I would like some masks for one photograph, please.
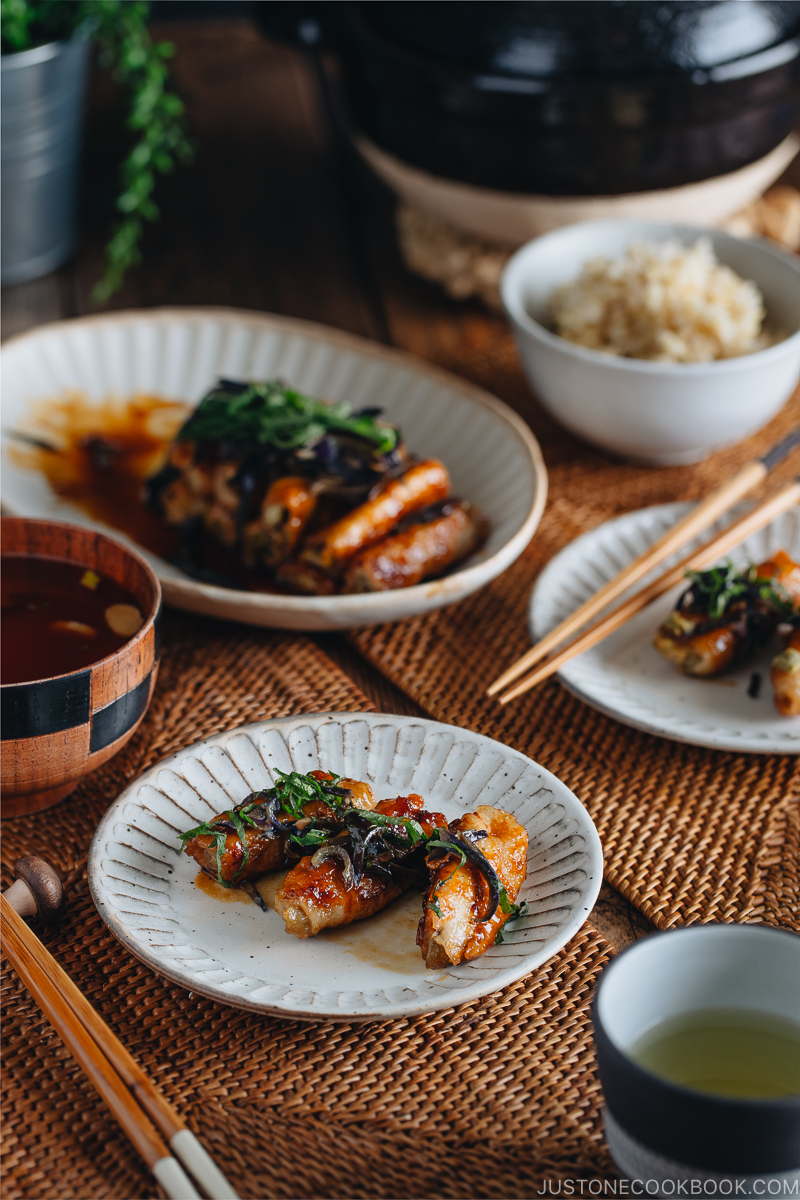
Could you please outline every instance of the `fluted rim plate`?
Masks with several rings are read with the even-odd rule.
[[[701,679],[683,676],[652,647],[653,636],[686,586],[680,585],[650,605],[604,641],[565,664],[558,677],[569,690],[595,708],[634,728],[676,741],[715,749],[768,754],[800,754],[800,717],[782,718],[774,708],[770,678],[770,661],[781,646],[774,640],[745,665],[716,677]],[[693,507],[688,503],[672,503],[645,508],[613,519],[576,539],[550,562],[537,581],[529,606],[529,622],[534,642],[545,635],[649,546]],[[740,567],[763,561],[780,548],[796,559],[800,558],[800,510],[794,508],[748,539],[727,556]],[[657,574],[730,523],[730,514],[652,573]],[[748,695],[754,673],[761,677],[757,696]],[[733,513],[743,513],[748,506],[738,506]]]
[[[156,972],[191,991],[238,1008],[296,1018],[346,1021],[406,1017],[471,1001],[502,988],[537,968],[568,942],[589,916],[602,880],[602,853],[597,831],[581,802],[560,780],[520,752],[468,730],[428,720],[385,714],[347,712],[302,715],[249,725],[203,740],[154,766],[128,787],[104,815],[90,847],[88,873],[92,896],[102,918],[127,949]],[[263,913],[253,904],[223,903],[196,887],[197,867],[186,855],[177,856],[178,833],[241,801],[250,791],[273,785],[275,769],[308,771],[321,767],[370,782],[379,799],[416,792],[449,819],[488,803],[512,812],[529,830],[528,873],[518,898],[528,900],[528,913],[509,928],[504,941],[473,962],[444,971],[427,969],[414,942],[421,895],[412,891],[369,920],[302,941],[288,934],[276,912]]]
[[[256,378],[281,377],[299,389],[359,407],[376,405],[402,427],[412,453],[442,458],[450,470],[454,493],[484,509],[492,525],[489,540],[482,549],[444,578],[393,592],[349,596],[311,597],[265,594],[222,588],[192,580],[177,568],[137,544],[160,578],[166,602],[187,610],[263,626],[303,630],[345,629],[417,615],[463,599],[495,578],[517,558],[534,534],[546,502],[547,476],[538,443],[525,423],[507,406],[483,390],[406,354],[318,324],[241,310],[190,308],[135,311],[56,322],[9,340],[2,349],[4,428],[36,433],[30,404],[70,390],[80,390],[93,402],[147,392],[195,404],[219,375]],[[64,520],[129,539],[54,494],[43,476],[16,463],[3,437],[2,503],[12,515]]]

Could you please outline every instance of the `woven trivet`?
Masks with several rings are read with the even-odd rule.
[[[598,933],[586,927],[544,967],[503,991],[462,1007],[407,1020],[347,1025],[259,1017],[214,1003],[166,982],[125,952],[102,923],[89,896],[84,863],[97,818],[125,785],[147,766],[202,736],[257,719],[307,711],[373,708],[345,674],[305,637],[255,632],[183,616],[169,620],[157,693],[142,728],[127,749],[59,806],[35,818],[3,822],[4,883],[21,851],[40,852],[64,872],[69,908],[63,924],[40,935],[68,973],[210,1149],[243,1197],[347,1197],[530,1197],[549,1179],[606,1177],[614,1172],[603,1143],[588,1005],[608,948]],[[78,1200],[156,1196],[153,1183],[97,1096],[10,969],[5,974],[3,1034],[3,1200]]]
[[[401,256],[408,269],[428,281],[439,285],[454,299],[463,300],[473,297],[483,302],[490,310],[501,311],[500,282],[503,270],[513,252],[505,245],[494,244],[450,225],[435,215],[402,201],[396,211],[397,238]],[[765,236],[789,250],[800,250],[800,192],[792,186],[780,185],[769,190],[760,198],[723,222],[722,228],[742,237]]]
[[[797,757],[725,753],[681,745],[636,731],[594,711],[552,680],[504,707],[484,695],[485,686],[530,646],[526,608],[537,574],[558,551],[581,534],[620,513],[667,501],[700,497],[800,422],[800,392],[765,430],[743,444],[695,466],[660,470],[616,463],[559,429],[531,403],[508,335],[500,332],[492,344],[459,342],[437,361],[493,389],[530,417],[542,445],[551,481],[545,515],[531,545],[515,564],[487,588],[463,603],[422,617],[352,634],[353,645],[432,717],[492,736],[525,752],[559,776],[582,799],[600,831],[608,880],[661,929],[693,921],[755,921],[800,929],[800,891],[797,886],[800,773]],[[797,470],[796,456],[774,472],[763,491],[774,489]]]

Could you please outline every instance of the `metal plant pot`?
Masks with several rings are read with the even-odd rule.
[[[2,235],[2,285],[34,279],[60,266],[73,252],[76,236],[76,189],[82,113],[89,58],[89,42],[81,31],[69,42],[54,42],[0,58],[0,78],[2,86],[2,106],[0,128]]]

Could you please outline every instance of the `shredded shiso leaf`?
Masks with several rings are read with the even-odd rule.
[[[758,577],[756,565],[740,572],[731,561],[721,566],[709,570],[687,572],[687,576],[692,582],[692,586],[681,600],[680,607],[685,607],[684,598],[690,596],[693,602],[704,608],[710,620],[717,620],[723,616],[731,602],[741,596],[761,600],[779,612],[792,612],[791,601],[784,591],[770,579]]]
[[[314,398],[287,387],[277,381],[247,382],[221,380],[203,399],[177,435],[179,441],[221,441],[249,446],[271,446],[284,452],[314,445],[328,433],[335,432],[361,438],[374,445],[376,455],[388,454],[399,443],[398,429],[377,419],[375,409],[354,414],[349,404],[337,404]]]

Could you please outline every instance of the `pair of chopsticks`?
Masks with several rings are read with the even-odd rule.
[[[704,569],[751,535],[800,502],[800,481],[793,481],[637,593],[597,621],[531,673],[520,679],[528,671],[599,614],[608,605],[671,555],[703,532],[764,479],[770,471],[800,444],[800,428],[797,428],[761,458],[750,461],[731,479],[720,485],[614,578],[609,581],[494,681],[486,691],[489,696],[497,695],[515,681],[520,681],[499,697],[499,702],[504,705],[541,683],[574,657],[602,641],[648,604],[681,581],[687,571]]]
[[[239,1200],[238,1195],[196,1138],[60,966],[2,894],[0,898],[0,933],[6,954],[34,1000],[95,1087],[120,1126],[171,1200],[200,1200],[201,1194],[189,1177],[188,1171],[210,1200]]]

